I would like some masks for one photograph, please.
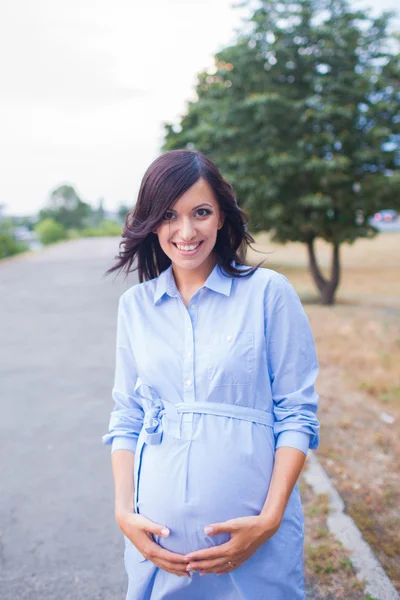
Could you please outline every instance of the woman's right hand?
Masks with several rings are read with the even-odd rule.
[[[129,539],[143,556],[152,562],[158,567],[167,572],[181,576],[190,577],[186,569],[189,561],[185,559],[183,554],[171,552],[163,548],[153,540],[152,534],[167,538],[170,532],[167,528],[153,522],[149,519],[136,513],[128,511],[116,514],[116,521],[121,530]]]

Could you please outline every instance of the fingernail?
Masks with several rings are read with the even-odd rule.
[[[167,528],[164,528],[161,530],[161,534],[165,537],[169,535],[169,530]]]
[[[206,534],[208,534],[212,533],[213,529],[211,526],[206,526],[204,530]]]

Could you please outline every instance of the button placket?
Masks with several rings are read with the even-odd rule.
[[[183,374],[183,402],[191,403],[195,402],[194,375],[194,331],[197,309],[197,301],[191,301],[186,311],[185,317],[186,321],[185,336]],[[191,439],[192,433],[193,413],[184,413],[182,416],[181,425],[182,427],[181,434],[184,439]]]

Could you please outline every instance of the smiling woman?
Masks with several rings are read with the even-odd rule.
[[[304,600],[303,563],[303,516],[297,481],[309,447],[316,448],[319,440],[319,423],[316,417],[318,398],[314,388],[318,367],[310,325],[298,297],[287,278],[271,270],[244,266],[243,255],[251,237],[245,230],[246,218],[236,202],[232,188],[208,159],[199,153],[184,150],[165,153],[151,165],[145,175],[134,211],[127,216],[118,263],[110,270],[129,269],[137,254],[140,283],[128,289],[119,299],[115,378],[113,390],[114,407],[103,443],[112,445],[112,465],[115,484],[116,518],[125,538],[125,565],[129,580],[127,600],[187,599],[250,600],[267,597],[276,600]]]
[[[212,251],[216,242],[218,230],[222,227],[224,219],[211,187],[201,176],[177,201],[174,205],[174,209],[166,211],[161,224],[154,230],[162,250],[174,262],[179,265],[183,256],[192,259],[182,263],[182,268],[188,268],[192,271],[202,265],[202,269],[208,270],[215,260]],[[197,273],[194,281],[198,280]]]

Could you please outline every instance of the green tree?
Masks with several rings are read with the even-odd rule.
[[[0,229],[0,259],[8,257],[28,250],[28,246],[26,244],[17,241],[9,234],[7,232]]]
[[[100,198],[98,202],[98,207],[96,213],[96,217],[98,221],[98,223],[101,223],[105,218],[104,199],[102,198]]]
[[[10,216],[6,217],[2,214],[5,205],[0,203],[0,259],[8,257],[29,250],[28,246],[23,242],[16,240],[12,232],[13,228],[13,217]]]
[[[82,237],[91,237],[118,236],[118,237],[122,236],[122,228],[120,223],[110,220],[105,219],[96,227],[88,227],[84,229],[80,232]]]
[[[118,212],[118,217],[121,222],[124,222],[126,217],[128,213],[131,209],[128,205],[124,204],[120,204],[120,205],[117,212]]]
[[[340,278],[340,246],[362,237],[374,237],[377,233],[368,220],[376,211],[385,207],[400,208],[400,143],[399,84],[400,68],[398,38],[388,33],[392,13],[385,13],[375,19],[368,10],[350,10],[347,0],[261,0],[235,43],[216,54],[214,69],[199,74],[196,89],[197,99],[189,104],[178,124],[166,123],[164,149],[195,148],[210,156],[235,187],[239,202],[250,216],[249,231],[270,230],[276,242],[298,241],[307,245],[310,270],[324,304],[332,304]],[[329,279],[322,273],[315,251],[316,238],[325,239],[332,247],[332,265]]]
[[[42,244],[47,245],[66,239],[67,239],[67,233],[64,227],[58,222],[51,218],[47,218],[40,221],[35,225],[34,229],[38,236]]]
[[[48,206],[39,212],[39,220],[50,218],[57,222],[66,229],[81,229],[86,226],[92,212],[91,206],[81,200],[73,186],[69,185],[61,185],[54,189],[50,194]]]

